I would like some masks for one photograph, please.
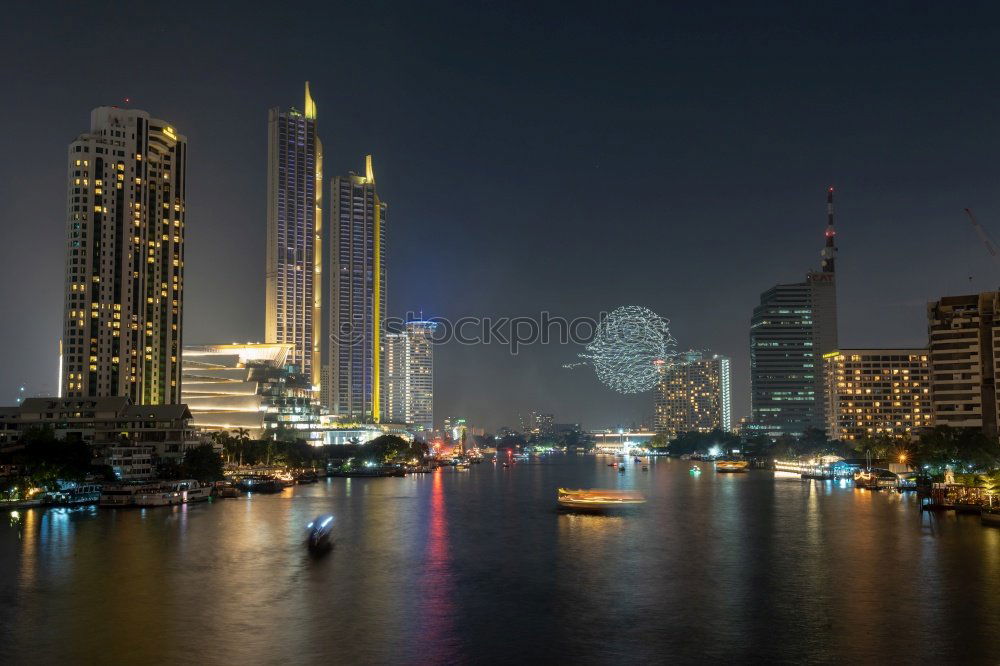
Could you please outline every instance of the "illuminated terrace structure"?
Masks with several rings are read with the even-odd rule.
[[[291,344],[293,348],[287,363],[296,365],[317,392],[320,386],[322,323],[321,311],[322,279],[322,144],[317,134],[317,110],[306,82],[304,111],[273,108],[269,111],[268,130],[267,213],[267,234],[265,280],[265,340],[269,343]]]
[[[824,354],[827,408],[827,435],[831,440],[854,441],[869,437],[891,437],[897,439],[911,439],[917,436],[919,430],[933,425],[930,391],[930,366],[927,349],[842,349]]]
[[[182,336],[185,217],[186,139],[167,122],[150,117],[145,111],[105,106],[92,110],[90,130],[69,144],[67,166],[67,202],[65,294],[59,395],[69,398],[126,396],[135,404],[171,404],[180,403],[181,381],[179,358]]]
[[[326,366],[323,377],[327,384],[323,388],[323,404],[331,413],[348,420],[375,424],[382,420],[383,378],[385,373],[383,324],[386,314],[386,277],[385,244],[387,205],[377,194],[371,155],[366,157],[365,176],[353,174],[332,179],[332,199],[329,242],[327,322],[329,334],[324,362]]]
[[[251,438],[259,439],[279,431],[296,431],[296,437],[308,440],[318,439],[319,412],[309,380],[288,363],[293,353],[293,345],[289,343],[274,344],[258,343],[237,344],[186,346],[183,353],[184,399],[192,415],[192,426],[200,429],[229,431],[240,428],[248,429]]]
[[[997,436],[1000,411],[996,388],[1000,374],[1000,322],[996,319],[1000,312],[1000,292],[985,292],[978,294],[944,297],[927,305],[931,383],[931,405],[935,425],[978,428],[990,436]]]
[[[657,433],[666,434],[670,439],[683,432],[698,432],[707,433],[719,429],[729,432],[732,428],[731,415],[730,363],[728,358],[716,355],[706,359],[700,352],[687,352],[671,363],[665,363],[660,366],[660,378],[655,391],[654,427]]]

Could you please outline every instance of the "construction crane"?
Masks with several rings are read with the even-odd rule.
[[[977,221],[971,209],[966,208],[964,209],[977,233],[982,241],[987,250],[995,262],[1000,266],[1000,255],[995,244],[981,225]]]

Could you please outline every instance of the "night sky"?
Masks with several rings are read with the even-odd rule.
[[[0,297],[0,404],[13,404],[20,384],[31,394],[55,394],[63,296],[66,145],[89,127],[90,109],[132,98],[132,105],[171,122],[189,141],[184,342],[258,341],[263,337],[266,123],[269,106],[301,106],[303,81],[311,81],[325,153],[325,177],[363,169],[365,153],[373,153],[380,196],[389,203],[389,310],[394,316],[421,309],[426,316],[591,316],[624,304],[644,305],[667,317],[681,347],[709,349],[733,357],[734,417],[749,412],[748,321],[760,292],[775,283],[797,281],[818,264],[825,223],[825,189],[836,185],[841,346],[920,346],[925,344],[925,302],[939,296],[994,288],[1000,273],[961,211],[969,206],[999,239],[1000,15],[986,3],[745,3],[666,7],[656,3],[270,3],[267,12],[236,4],[209,6],[96,2],[77,4],[16,3],[6,8],[0,35],[4,159],[0,163]],[[436,420],[454,414],[491,428],[516,424],[516,413],[534,408],[591,427],[642,421],[652,414],[652,394],[623,398],[600,385],[590,368],[563,369],[581,349],[571,346],[535,346],[512,358],[502,345],[466,347],[453,344],[436,348]]]

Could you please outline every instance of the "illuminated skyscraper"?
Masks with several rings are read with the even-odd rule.
[[[126,396],[135,404],[179,403],[181,387],[180,353],[182,332],[185,214],[186,139],[168,123],[139,110],[100,106],[91,112],[91,129],[70,144],[68,153],[67,242],[61,388],[65,398]]]
[[[371,155],[366,157],[366,171],[364,177],[352,173],[332,179],[332,203],[329,233],[328,292],[326,319],[330,331],[324,363],[328,366],[323,374],[328,384],[323,388],[324,405],[334,414],[361,422],[379,422],[382,418],[381,401],[383,397],[382,380],[384,371],[382,323],[386,314],[386,284],[385,237],[387,206],[377,195]]]
[[[383,420],[396,423],[408,423],[425,430],[433,430],[433,349],[432,336],[436,323],[423,321],[407,322],[404,332],[386,333],[384,339],[384,360],[385,374],[384,381]]]
[[[292,109],[286,111],[274,108],[269,111],[268,138],[266,283],[265,340],[269,343],[291,343],[293,348],[289,363],[295,365],[311,382],[315,390],[319,390],[322,331],[321,303],[322,263],[322,145],[317,133],[317,110],[306,82],[304,111]]]
[[[833,222],[833,188],[828,191],[828,224],[826,229],[821,271],[808,273],[804,282],[776,285],[762,294],[759,305],[754,308],[750,329],[751,401],[752,419],[756,428],[773,436],[784,434],[801,434],[808,428],[824,429],[826,425],[822,355],[837,349],[837,321],[835,275],[835,232]]]
[[[689,352],[674,362],[660,366],[661,377],[656,388],[654,423],[656,432],[672,437],[685,432],[710,432],[716,429],[727,431],[732,429],[731,416],[730,363],[728,358],[716,355],[706,359],[700,352]]]

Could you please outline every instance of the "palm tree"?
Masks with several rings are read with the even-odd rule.
[[[243,455],[246,445],[250,439],[250,434],[248,430],[242,427],[234,430],[233,432],[239,445],[240,459],[239,463],[241,467],[243,463]]]

